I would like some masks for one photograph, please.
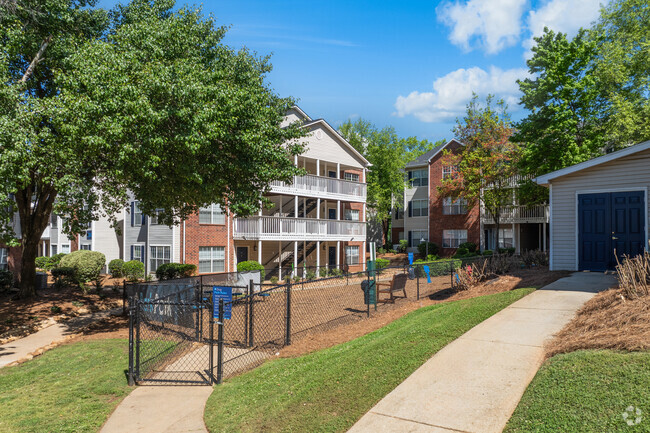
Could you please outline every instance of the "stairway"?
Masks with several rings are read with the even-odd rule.
[[[297,259],[298,268],[303,264],[303,257],[309,257],[310,254],[314,252],[317,246],[317,242],[311,241],[306,243],[307,250],[304,255],[303,253],[305,245],[303,242],[299,242],[298,247],[298,261]],[[293,247],[290,251],[285,251],[285,247],[294,243],[290,242],[286,245],[282,246],[283,250],[281,266],[284,270],[290,268],[293,263],[294,257]],[[269,279],[274,276],[278,277],[278,267],[274,267],[266,273],[266,278]],[[266,262],[264,266],[266,268],[270,264],[278,259],[279,254],[276,254],[273,258]]]
[[[317,207],[317,199],[306,199],[307,207],[305,212],[305,205],[304,200],[299,198],[298,212],[298,216],[304,218]],[[287,217],[295,217],[295,196],[288,202],[283,204],[281,211],[281,215],[287,215]]]

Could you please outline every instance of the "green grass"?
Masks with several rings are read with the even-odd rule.
[[[514,291],[431,306],[417,310],[378,330],[347,343],[297,358],[273,360],[252,371],[234,378],[215,388],[207,404],[204,415],[207,427],[212,432],[231,431],[256,432],[260,431],[327,432],[346,431],[368,410],[441,348],[474,326],[534,290],[520,289]]]
[[[124,370],[128,363],[128,342],[124,340],[99,340],[60,346],[30,361],[14,367],[7,367],[0,369],[0,432],[96,432],[121,400],[130,392]]]
[[[619,352],[601,350],[597,351],[580,351],[555,356],[545,363],[528,388],[504,431],[509,433],[520,432],[542,433],[547,432],[582,432],[586,433],[619,432],[631,433],[640,432],[650,432],[650,352]],[[630,427],[624,420],[622,414],[630,405],[642,410],[642,422]]]

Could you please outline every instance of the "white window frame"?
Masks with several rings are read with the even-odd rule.
[[[69,254],[71,250],[71,248],[70,244],[61,244],[61,249],[60,253]]]
[[[150,225],[159,225],[158,218],[158,214],[162,212],[162,209],[156,209],[152,215],[150,217]]]
[[[421,239],[424,238],[426,242],[429,238],[429,234],[427,230],[412,230],[411,233],[411,243],[413,247],[416,247],[422,243]]]
[[[460,244],[467,242],[467,229],[450,229],[448,230],[443,230],[442,237],[443,240],[442,243],[443,248],[458,248]]]
[[[344,172],[344,180],[354,182],[359,182],[360,177],[358,173],[356,173]]]
[[[52,213],[50,219],[50,227],[53,229],[58,229],[58,218],[56,214]]]
[[[415,200],[411,200],[411,206],[412,208],[411,213],[411,217],[428,217],[428,199],[417,199]],[[417,202],[418,206],[415,205]],[[415,213],[417,209],[417,214]]]
[[[458,171],[458,166],[452,165],[443,165],[442,168],[442,179],[446,179],[451,176]]]
[[[360,250],[359,246],[345,246],[345,252],[346,264],[351,265],[356,265],[360,264]]]
[[[80,246],[80,250],[85,250],[90,251],[91,249],[91,245],[89,244],[81,244]]]
[[[8,264],[9,248],[4,247],[0,247],[0,269],[5,270],[3,269],[8,269]]]
[[[451,197],[445,197],[443,200],[443,215],[461,215],[467,213],[467,201],[463,198],[459,198],[453,201]]]
[[[136,226],[142,226],[143,218],[142,210],[140,208],[140,202],[138,201],[133,201],[133,225]]]
[[[409,179],[411,187],[423,187],[428,186],[428,167],[423,169],[409,170],[410,175],[410,179]]]
[[[226,225],[226,217],[225,213],[218,204],[213,204],[208,207],[200,208],[199,211],[199,224],[204,225]],[[208,214],[209,212],[209,216],[210,222],[206,222],[201,220],[203,215]]]
[[[199,246],[199,263],[198,270],[199,274],[225,272],[225,261],[226,257],[225,250],[225,246]],[[205,268],[206,264],[208,265],[208,269]],[[206,257],[206,252],[207,254],[210,257]]]
[[[345,209],[345,220],[352,221],[360,221],[360,211],[356,209]]]
[[[51,244],[50,247],[50,256],[53,256],[57,254],[58,252],[58,245],[56,244]]]
[[[144,263],[143,257],[144,255],[146,245],[144,244],[133,244],[132,247],[133,247],[132,251],[133,253],[130,260],[137,260],[143,263]],[[136,253],[136,248],[139,252],[139,257]]]
[[[499,248],[514,248],[514,230],[511,228],[499,228]],[[506,232],[508,232],[508,236],[506,236]],[[506,239],[508,241],[506,244]]]
[[[171,263],[171,245],[149,245],[149,273],[155,273],[159,266],[166,263]],[[158,252],[158,248],[162,248],[163,253],[163,257],[159,259],[157,252]],[[169,257],[165,259],[165,249],[169,249]],[[154,247],[156,249],[156,253],[154,256],[153,251]],[[156,267],[153,266],[153,261],[156,261]]]

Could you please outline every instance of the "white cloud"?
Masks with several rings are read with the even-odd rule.
[[[396,112],[393,114],[399,117],[411,115],[424,122],[443,122],[453,120],[464,113],[467,104],[472,97],[473,92],[482,97],[493,94],[498,98],[503,98],[509,106],[510,111],[518,110],[519,88],[515,80],[524,78],[528,76],[527,69],[519,68],[504,70],[493,66],[486,71],[478,67],[466,69],[461,68],[435,80],[432,92],[423,92],[413,91],[407,96],[398,96],[395,103]]]
[[[497,53],[506,47],[516,44],[519,39],[522,28],[522,16],[528,0],[469,0],[465,2],[458,1],[454,2],[446,1],[440,4],[436,10],[438,16],[438,20],[451,28],[449,39],[452,43],[459,46],[468,51],[476,45],[491,54]]]
[[[534,44],[533,37],[540,36],[543,32],[544,26],[557,32],[567,33],[571,36],[575,35],[580,27],[587,27],[599,17],[600,3],[607,3],[607,0],[547,0],[536,10],[529,11],[526,22],[531,35],[530,38],[524,41],[523,45],[526,50],[525,57],[528,58],[531,54],[530,49]]]

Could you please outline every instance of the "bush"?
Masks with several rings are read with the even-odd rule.
[[[86,282],[96,281],[99,279],[100,273],[106,263],[105,255],[102,253],[94,251],[82,250],[78,250],[64,256],[61,260],[59,264],[60,267],[70,267],[74,269],[75,273],[74,277],[77,283],[81,288]]]
[[[237,272],[244,272],[260,270],[260,277],[261,281],[264,281],[265,275],[265,269],[261,264],[256,261],[244,261],[237,264]]]
[[[389,265],[390,261],[387,259],[377,258],[375,262],[375,267],[377,271],[381,270],[385,268]]]
[[[274,276],[270,278],[270,282],[273,284],[277,284],[279,280],[277,276]]]
[[[77,285],[78,283],[75,277],[75,268],[71,267],[64,267],[60,266],[52,269],[51,273],[55,280],[54,287],[60,289],[66,286]]]
[[[299,275],[295,275],[293,278],[294,283],[297,283],[301,281],[301,277]]]
[[[343,271],[341,269],[333,268],[331,270],[330,268],[329,275],[332,276],[341,276],[343,275]]]
[[[452,257],[456,258],[460,258],[465,257],[469,255],[469,252],[467,248],[463,248],[459,247],[456,251],[455,255]]]
[[[430,270],[430,277],[450,275],[451,271],[458,269],[462,265],[462,261],[458,259],[443,259],[434,261],[418,260],[414,261],[416,276],[423,277],[427,277],[423,269],[423,265],[427,265]]]
[[[316,279],[316,275],[315,271],[309,270],[306,273],[306,277],[305,275],[306,280],[311,281]]]
[[[67,255],[66,253],[59,253],[49,257],[48,261],[46,265],[46,270],[51,270],[54,268],[58,267],[63,257]]]
[[[47,266],[50,258],[45,256],[41,256],[36,258],[35,261],[36,268],[43,270],[47,270]]]
[[[539,250],[529,250],[521,253],[521,259],[523,263],[526,267],[530,268],[534,266],[548,266],[548,254]]]
[[[319,276],[322,278],[324,278],[328,276],[328,269],[324,267],[321,267],[319,271]]]
[[[514,255],[514,254],[516,250],[515,248],[499,248],[498,251],[499,254]]]
[[[13,276],[12,272],[7,269],[0,269],[0,291],[5,291],[10,289],[13,284]]]
[[[420,257],[427,257],[427,253],[433,255],[437,255],[439,249],[438,245],[432,242],[423,242],[418,245],[418,251],[420,255]],[[427,247],[428,244],[428,249]]]
[[[123,268],[123,273],[125,278],[129,281],[134,282],[144,278],[145,276],[145,269],[144,265],[141,261],[137,260],[130,260],[132,261],[125,262]]]
[[[408,246],[408,240],[407,240],[404,239],[399,241],[399,251],[400,253],[404,253],[406,250]]]
[[[124,277],[124,266],[125,262],[123,260],[119,259],[114,259],[110,261],[108,266],[109,272],[113,278],[120,278]]]
[[[166,263],[159,266],[155,273],[157,280],[169,280],[173,279],[189,277],[193,275],[196,271],[196,266],[192,264]]]
[[[484,250],[482,254],[484,256],[491,256],[493,255],[493,251],[491,250]]]
[[[465,242],[461,244],[460,243],[459,248],[463,248],[467,249],[469,253],[475,253],[477,250],[477,246],[475,243],[471,242]]]
[[[382,247],[382,248],[377,249],[376,253],[381,255],[386,254],[387,250]]]

